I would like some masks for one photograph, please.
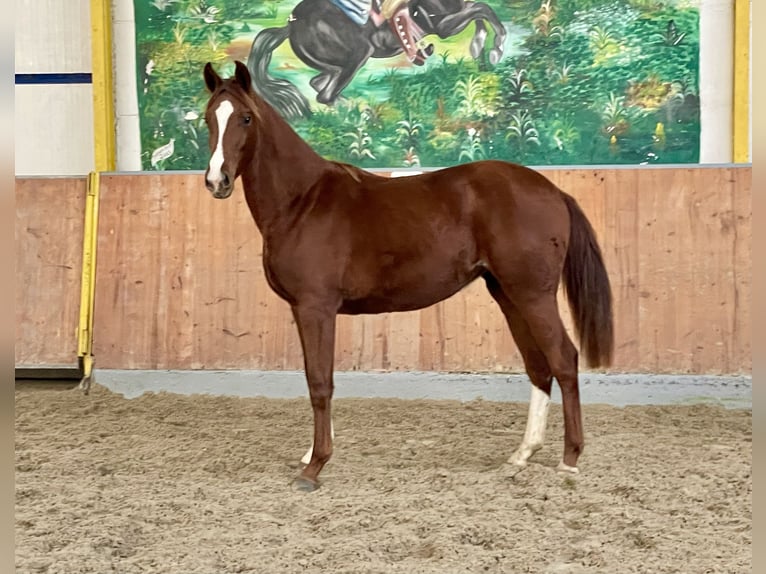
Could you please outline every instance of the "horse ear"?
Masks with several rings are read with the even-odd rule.
[[[218,88],[222,81],[219,75],[215,71],[212,66],[212,65],[209,61],[204,68],[204,73],[203,73],[206,85],[208,89],[211,93],[215,91]]]
[[[252,88],[252,82],[250,72],[245,64],[238,60],[235,63],[235,77],[237,81],[240,85],[246,92],[250,92]]]

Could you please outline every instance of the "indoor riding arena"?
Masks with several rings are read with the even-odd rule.
[[[33,0],[16,8],[16,103],[15,194],[16,309],[15,334],[15,565],[18,573],[211,574],[321,572],[345,573],[746,574],[752,569],[751,150],[751,9],[749,0],[483,0],[252,0],[161,1]]]

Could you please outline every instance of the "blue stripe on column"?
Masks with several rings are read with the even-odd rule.
[[[92,73],[55,73],[21,74],[17,73],[15,76],[15,84],[88,84],[92,83]]]

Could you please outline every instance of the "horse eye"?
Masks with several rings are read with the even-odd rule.
[[[243,116],[243,121],[245,125],[249,125],[251,122],[251,116],[249,115],[245,115],[247,116]]]

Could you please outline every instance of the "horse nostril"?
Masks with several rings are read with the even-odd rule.
[[[228,187],[230,184],[230,180],[228,174],[224,172],[223,174],[222,172],[222,183],[224,187]]]
[[[212,192],[216,189],[215,188],[211,181],[206,177],[205,178],[205,187],[211,192]]]

